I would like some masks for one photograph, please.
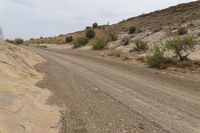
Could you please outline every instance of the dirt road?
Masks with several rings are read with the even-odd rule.
[[[49,99],[48,103],[60,105],[66,109],[62,112],[62,133],[105,133],[112,133],[155,133],[200,133],[200,78],[191,77],[180,77],[179,75],[173,76],[166,74],[157,73],[141,67],[137,65],[131,65],[119,63],[116,61],[109,61],[105,59],[77,53],[78,52],[70,52],[63,54],[34,48],[30,48],[48,61],[48,64],[41,64],[37,66],[38,70],[46,74],[45,80],[37,84],[44,88],[48,88],[53,94]]]

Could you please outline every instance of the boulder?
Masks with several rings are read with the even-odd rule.
[[[135,47],[135,43],[130,43],[129,45],[123,46],[118,47],[117,49],[122,51],[123,52],[128,53],[132,51],[133,51],[136,46]]]

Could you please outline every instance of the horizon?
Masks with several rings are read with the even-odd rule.
[[[168,0],[164,1],[158,0],[152,1],[148,6],[144,6],[147,0],[135,1],[137,0],[125,0],[127,1],[112,0],[108,1],[104,0],[99,0],[95,3],[90,0],[85,0],[82,2],[78,2],[77,0],[72,2],[67,0],[60,0],[47,2],[47,0],[40,1],[36,0],[35,1],[29,0],[1,0],[0,11],[1,16],[3,16],[0,22],[0,26],[3,30],[5,40],[6,39],[13,39],[19,37],[25,39],[34,38],[38,38],[41,36],[45,37],[56,36],[62,34],[66,34],[71,33],[85,29],[86,26],[91,26],[96,21],[99,25],[108,24],[106,23],[114,24],[126,19],[158,10],[164,9],[178,4],[191,2],[195,0]],[[8,10],[8,4],[10,7]],[[113,7],[113,2],[115,4]]]

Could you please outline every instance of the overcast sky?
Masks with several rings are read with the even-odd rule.
[[[159,9],[162,9],[180,3],[188,2],[193,0],[0,0],[0,27],[2,27],[4,32],[4,38],[13,38],[20,37],[26,39],[33,37],[48,36],[63,34],[75,31],[84,29],[87,25],[91,25],[93,22],[97,22],[100,24],[106,24],[108,21],[112,24],[127,18],[131,17]]]

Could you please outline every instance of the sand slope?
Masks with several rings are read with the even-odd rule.
[[[46,105],[45,104],[46,99],[50,96],[50,92],[43,90],[39,88],[34,85],[37,81],[42,80],[43,75],[34,70],[33,66],[38,63],[44,62],[44,60],[36,54],[32,52],[4,42],[0,40],[0,133],[44,133],[58,132],[58,125],[59,117],[58,108]]]

